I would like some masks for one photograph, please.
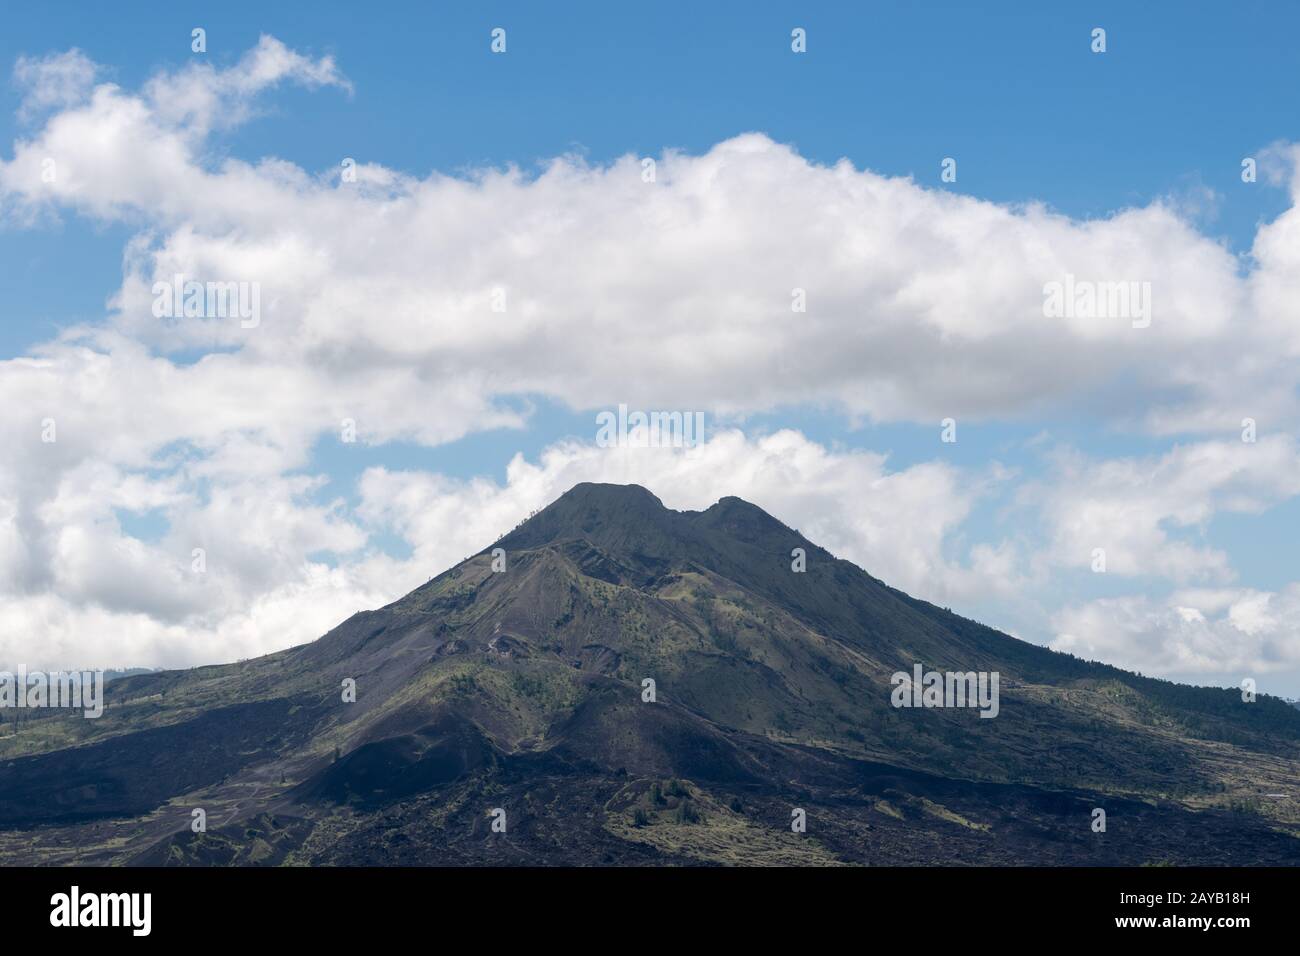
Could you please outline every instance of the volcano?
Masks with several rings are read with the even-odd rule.
[[[703,512],[673,512],[641,486],[580,484],[499,540],[388,606],[356,614],[313,643],[240,663],[122,677],[105,685],[105,715],[96,721],[45,710],[0,728],[0,862],[7,864],[366,865],[964,865],[1300,864],[1300,712],[1280,699],[1156,680],[1026,643],[889,587],[743,500],[727,496]],[[997,706],[962,706],[946,693],[968,676]],[[913,681],[935,673],[934,701]]]

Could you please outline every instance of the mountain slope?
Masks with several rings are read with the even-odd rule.
[[[0,861],[546,863],[1296,862],[1300,857],[1300,712],[1277,699],[1155,681],[1028,644],[905,595],[824,551],[750,503],[726,497],[704,512],[671,512],[643,487],[582,484],[480,553],[385,608],[355,615],[314,643],[239,664],[121,678],[109,685],[107,715],[96,722],[45,714],[0,740]],[[1000,706],[993,720],[965,708],[902,709],[891,706],[891,674],[926,669],[1000,673]],[[1107,833],[1090,829],[1094,807],[1108,810]],[[507,832],[492,832],[488,811],[506,810]],[[796,807],[811,821],[804,835],[789,829]],[[195,808],[207,814],[206,833],[189,829]],[[795,547],[806,552],[806,572],[791,570]],[[356,702],[343,702],[344,681],[355,681]],[[655,701],[642,700],[646,680],[654,681]]]

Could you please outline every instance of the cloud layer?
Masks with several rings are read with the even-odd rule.
[[[1300,219],[1294,207],[1261,228],[1246,264],[1162,203],[1081,222],[1036,205],[1011,208],[840,164],[820,165],[757,132],[734,137],[697,156],[665,151],[648,167],[634,155],[601,165],[561,156],[535,171],[484,169],[459,177],[410,174],[364,160],[315,173],[277,159],[215,158],[220,135],[255,114],[260,97],[283,83],[351,91],[339,68],[267,37],[227,70],[198,65],[156,75],[135,92],[99,80],[104,72],[76,51],[16,65],[29,134],[0,165],[0,217],[12,229],[68,215],[134,227],[106,319],[0,364],[0,435],[17,453],[0,466],[0,659],[181,664],[246,656],[314,637],[352,611],[387,601],[486,543],[578,480],[641,481],[675,507],[703,508],[727,493],[746,497],[892,584],[942,603],[1023,595],[1106,548],[1109,574],[1210,587],[1235,583],[1230,557],[1200,538],[1213,513],[1260,512],[1297,494],[1295,362],[1300,355]],[[396,439],[436,446],[485,429],[526,426],[520,400],[539,396],[584,412],[616,405],[701,410],[725,420],[795,405],[828,407],[850,420],[912,422],[937,430],[939,419],[1051,422],[1062,415],[1180,442],[1155,457],[1109,460],[1057,449],[1043,478],[1015,489],[1027,530],[971,541],[966,523],[985,498],[1017,483],[999,463],[959,468],[940,459],[894,470],[884,455],[825,446],[791,430],[768,435],[723,429],[691,454],[598,448],[581,440],[555,443],[535,462],[515,457],[502,484],[384,468],[383,445]],[[1075,604],[1051,620],[1058,643],[1152,668],[1300,667],[1290,591],[1270,596],[1238,588],[1227,606],[1218,592],[1185,592],[1176,605],[1145,596]],[[174,278],[258,283],[262,312],[252,328],[228,317],[157,318],[153,285]],[[1070,275],[1086,282],[1150,282],[1152,320],[1044,316],[1044,286]],[[311,454],[349,422],[378,462],[354,489],[331,486]],[[1268,169],[1289,177],[1296,151],[1280,145]],[[412,554],[395,558],[379,545],[398,533]],[[1239,441],[1243,418],[1258,421],[1259,441]]]

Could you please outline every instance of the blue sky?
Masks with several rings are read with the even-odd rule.
[[[99,404],[67,415],[129,437],[104,437],[0,485],[12,518],[8,587],[31,606],[31,620],[69,633],[55,642],[63,655],[91,653],[71,635],[88,620],[100,621],[117,664],[186,663],[248,655],[285,641],[282,620],[302,618],[304,629],[358,603],[379,603],[483,545],[570,480],[608,474],[592,457],[594,411],[627,403],[708,412],[711,432],[742,435],[744,446],[708,480],[686,464],[617,465],[678,508],[742,493],[898,586],[1038,642],[1185,680],[1234,684],[1253,675],[1264,689],[1300,696],[1299,504],[1288,474],[1296,440],[1292,339],[1280,341],[1257,317],[1286,328],[1288,144],[1300,140],[1292,43],[1300,11],[1284,4],[314,4],[310,15],[274,4],[150,4],[12,9],[0,36],[0,64],[50,63],[74,48],[94,77],[75,94],[26,107],[55,73],[7,84],[0,101],[0,357],[47,355],[65,379],[28,381],[14,365],[11,395]],[[412,298],[436,304],[458,274],[523,284],[498,241],[553,251],[568,282],[524,292],[526,316],[569,314],[556,296],[590,281],[608,298],[574,302],[574,324],[534,328],[537,335],[488,354],[441,350],[404,354],[395,331],[413,306],[386,261],[348,262],[366,239],[383,245],[383,205],[436,210],[397,252],[429,241],[431,267],[409,273]],[[267,275],[268,295],[281,286],[294,331],[261,338],[161,338],[133,312],[131,280],[243,243],[289,276]],[[985,336],[1023,286],[1055,276],[1028,268],[1002,289],[976,258],[982,247],[1091,263],[1098,279],[1128,279],[1127,263],[1174,291],[1151,348],[1134,333],[1007,331]],[[722,302],[683,324],[718,331],[690,348],[707,359],[691,374],[689,360],[658,366],[619,327],[641,329],[717,293],[718,276],[779,272],[788,261],[810,275],[853,243],[875,252],[829,267],[809,287],[816,331],[786,343],[745,338]],[[649,238],[604,215],[623,202],[619,158],[658,157],[670,203],[668,223],[710,205],[690,178],[715,163],[741,172],[699,230],[722,230],[710,256],[654,293],[645,318],[612,305],[635,297],[649,269],[598,275],[610,248],[646,253],[663,270],[683,267]],[[228,424],[211,377],[241,388],[301,380],[322,387],[320,406],[347,410],[349,387],[329,372],[339,356],[356,356],[360,443],[339,443],[334,428],[289,399],[243,409]],[[104,145],[88,133],[134,96],[152,112],[144,129],[175,137],[187,159],[173,180],[129,176],[164,152],[147,143]],[[126,408],[103,423],[112,388],[96,399],[68,383],[86,380],[90,348],[109,382],[155,382],[157,428]],[[290,186],[253,166],[301,222],[266,225],[229,163],[287,162],[306,178]],[[373,170],[352,236],[322,238],[343,156]],[[222,525],[258,529],[225,544],[227,558],[199,585],[186,578],[188,535],[221,552]],[[601,352],[571,346],[585,327],[627,342],[628,374],[588,372]],[[62,145],[75,180],[49,196],[31,187],[25,164]],[[279,73],[252,93],[231,93],[250,56],[272,36]],[[188,91],[209,83],[217,106],[204,127],[165,114]],[[156,593],[92,569],[173,561]],[[729,261],[725,234],[773,222],[772,237]],[[1257,417],[1267,461],[1238,439],[1240,418]],[[1103,575],[1081,554],[1108,541],[1121,554]],[[1242,183],[1247,155],[1278,171],[1273,182]],[[58,133],[59,117],[89,110],[85,136]],[[839,221],[847,232],[822,253],[818,221]],[[412,391],[374,386],[382,371],[413,375]],[[851,362],[862,327],[882,323],[861,363]],[[305,276],[329,262],[331,292],[313,293]],[[858,186],[832,186],[829,170],[846,158]],[[479,217],[452,242],[439,216]],[[727,359],[753,350],[755,387]],[[959,441],[939,442],[939,419],[952,408]],[[91,104],[92,89],[114,83],[124,99]],[[1262,264],[1251,255],[1261,228],[1274,224]],[[889,525],[891,515],[926,528],[913,540]],[[789,258],[771,252],[782,236],[808,251]],[[790,51],[790,29],[807,29],[808,53]],[[507,30],[508,53],[487,48],[493,27]],[[190,52],[190,29],[207,30],[207,53]],[[956,183],[940,182],[940,161],[957,159]],[[39,635],[10,638],[9,653],[39,645]],[[1089,32],[1103,26],[1105,54],[1092,53]],[[295,601],[319,606],[321,618],[300,617]],[[454,184],[480,183],[465,205]],[[549,181],[557,156],[573,175]],[[192,195],[202,174],[220,189]]]

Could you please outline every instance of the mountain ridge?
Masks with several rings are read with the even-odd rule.
[[[584,851],[596,862],[924,862],[946,839],[991,862],[1158,862],[1190,832],[1203,842],[1183,858],[1209,862],[1241,858],[1241,838],[1274,862],[1294,860],[1300,823],[1299,711],[1269,697],[1245,705],[1234,692],[1169,684],[1034,646],[909,596],[824,550],[756,506],[729,495],[703,511],[674,512],[641,486],[580,484],[475,555],[380,609],[356,613],[316,641],[237,664],[119,678],[107,686],[105,718],[79,724],[54,714],[29,722],[0,749],[10,785],[0,796],[0,861],[23,858],[23,838],[39,831],[54,858],[163,863],[361,862],[371,858],[371,843],[430,862],[579,862]],[[964,708],[898,709],[890,704],[891,676],[919,664],[928,669],[1002,673],[1000,715],[989,721]],[[495,840],[474,808],[491,799],[511,803],[531,844]],[[790,807],[807,803],[822,822],[814,839],[788,841]],[[1122,839],[1097,839],[1088,815],[1099,802],[1110,808]],[[202,835],[188,831],[188,811],[197,807],[218,824]],[[203,734],[202,761],[174,752],[192,734]],[[806,570],[792,569],[792,549],[805,549]]]

